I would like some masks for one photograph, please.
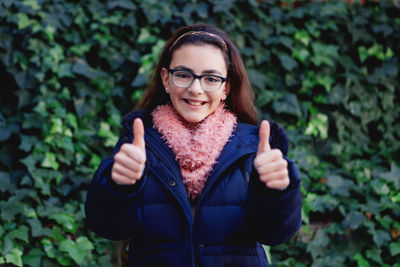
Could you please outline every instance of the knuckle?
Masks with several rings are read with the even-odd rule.
[[[282,160],[285,162],[283,163],[285,168],[289,167],[288,166],[288,162],[286,160]]]
[[[114,161],[117,162],[121,161],[123,157],[122,153],[118,152],[114,157]]]

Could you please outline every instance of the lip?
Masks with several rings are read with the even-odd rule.
[[[194,107],[198,108],[203,106],[208,103],[207,102],[207,101],[200,100],[196,99],[183,98],[182,100],[188,105],[192,107]]]

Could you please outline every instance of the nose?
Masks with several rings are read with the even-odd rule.
[[[203,90],[200,83],[200,79],[196,78],[198,79],[194,79],[194,80],[190,86],[189,85],[188,92],[189,92],[194,95],[199,95],[203,93]]]

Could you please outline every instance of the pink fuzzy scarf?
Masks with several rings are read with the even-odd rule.
[[[208,177],[217,159],[232,133],[237,123],[235,115],[225,109],[223,104],[221,103],[214,112],[193,128],[189,126],[170,104],[157,107],[152,113],[154,126],[161,134],[163,138],[173,151],[180,166],[183,178],[183,182],[186,187],[189,199],[195,200],[200,196]]]

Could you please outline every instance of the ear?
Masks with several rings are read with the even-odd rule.
[[[169,73],[167,69],[163,67],[161,70],[160,74],[161,78],[164,88],[168,88],[169,86]]]
[[[229,94],[230,90],[230,83],[227,81],[225,86],[221,100],[224,101],[226,100]]]

